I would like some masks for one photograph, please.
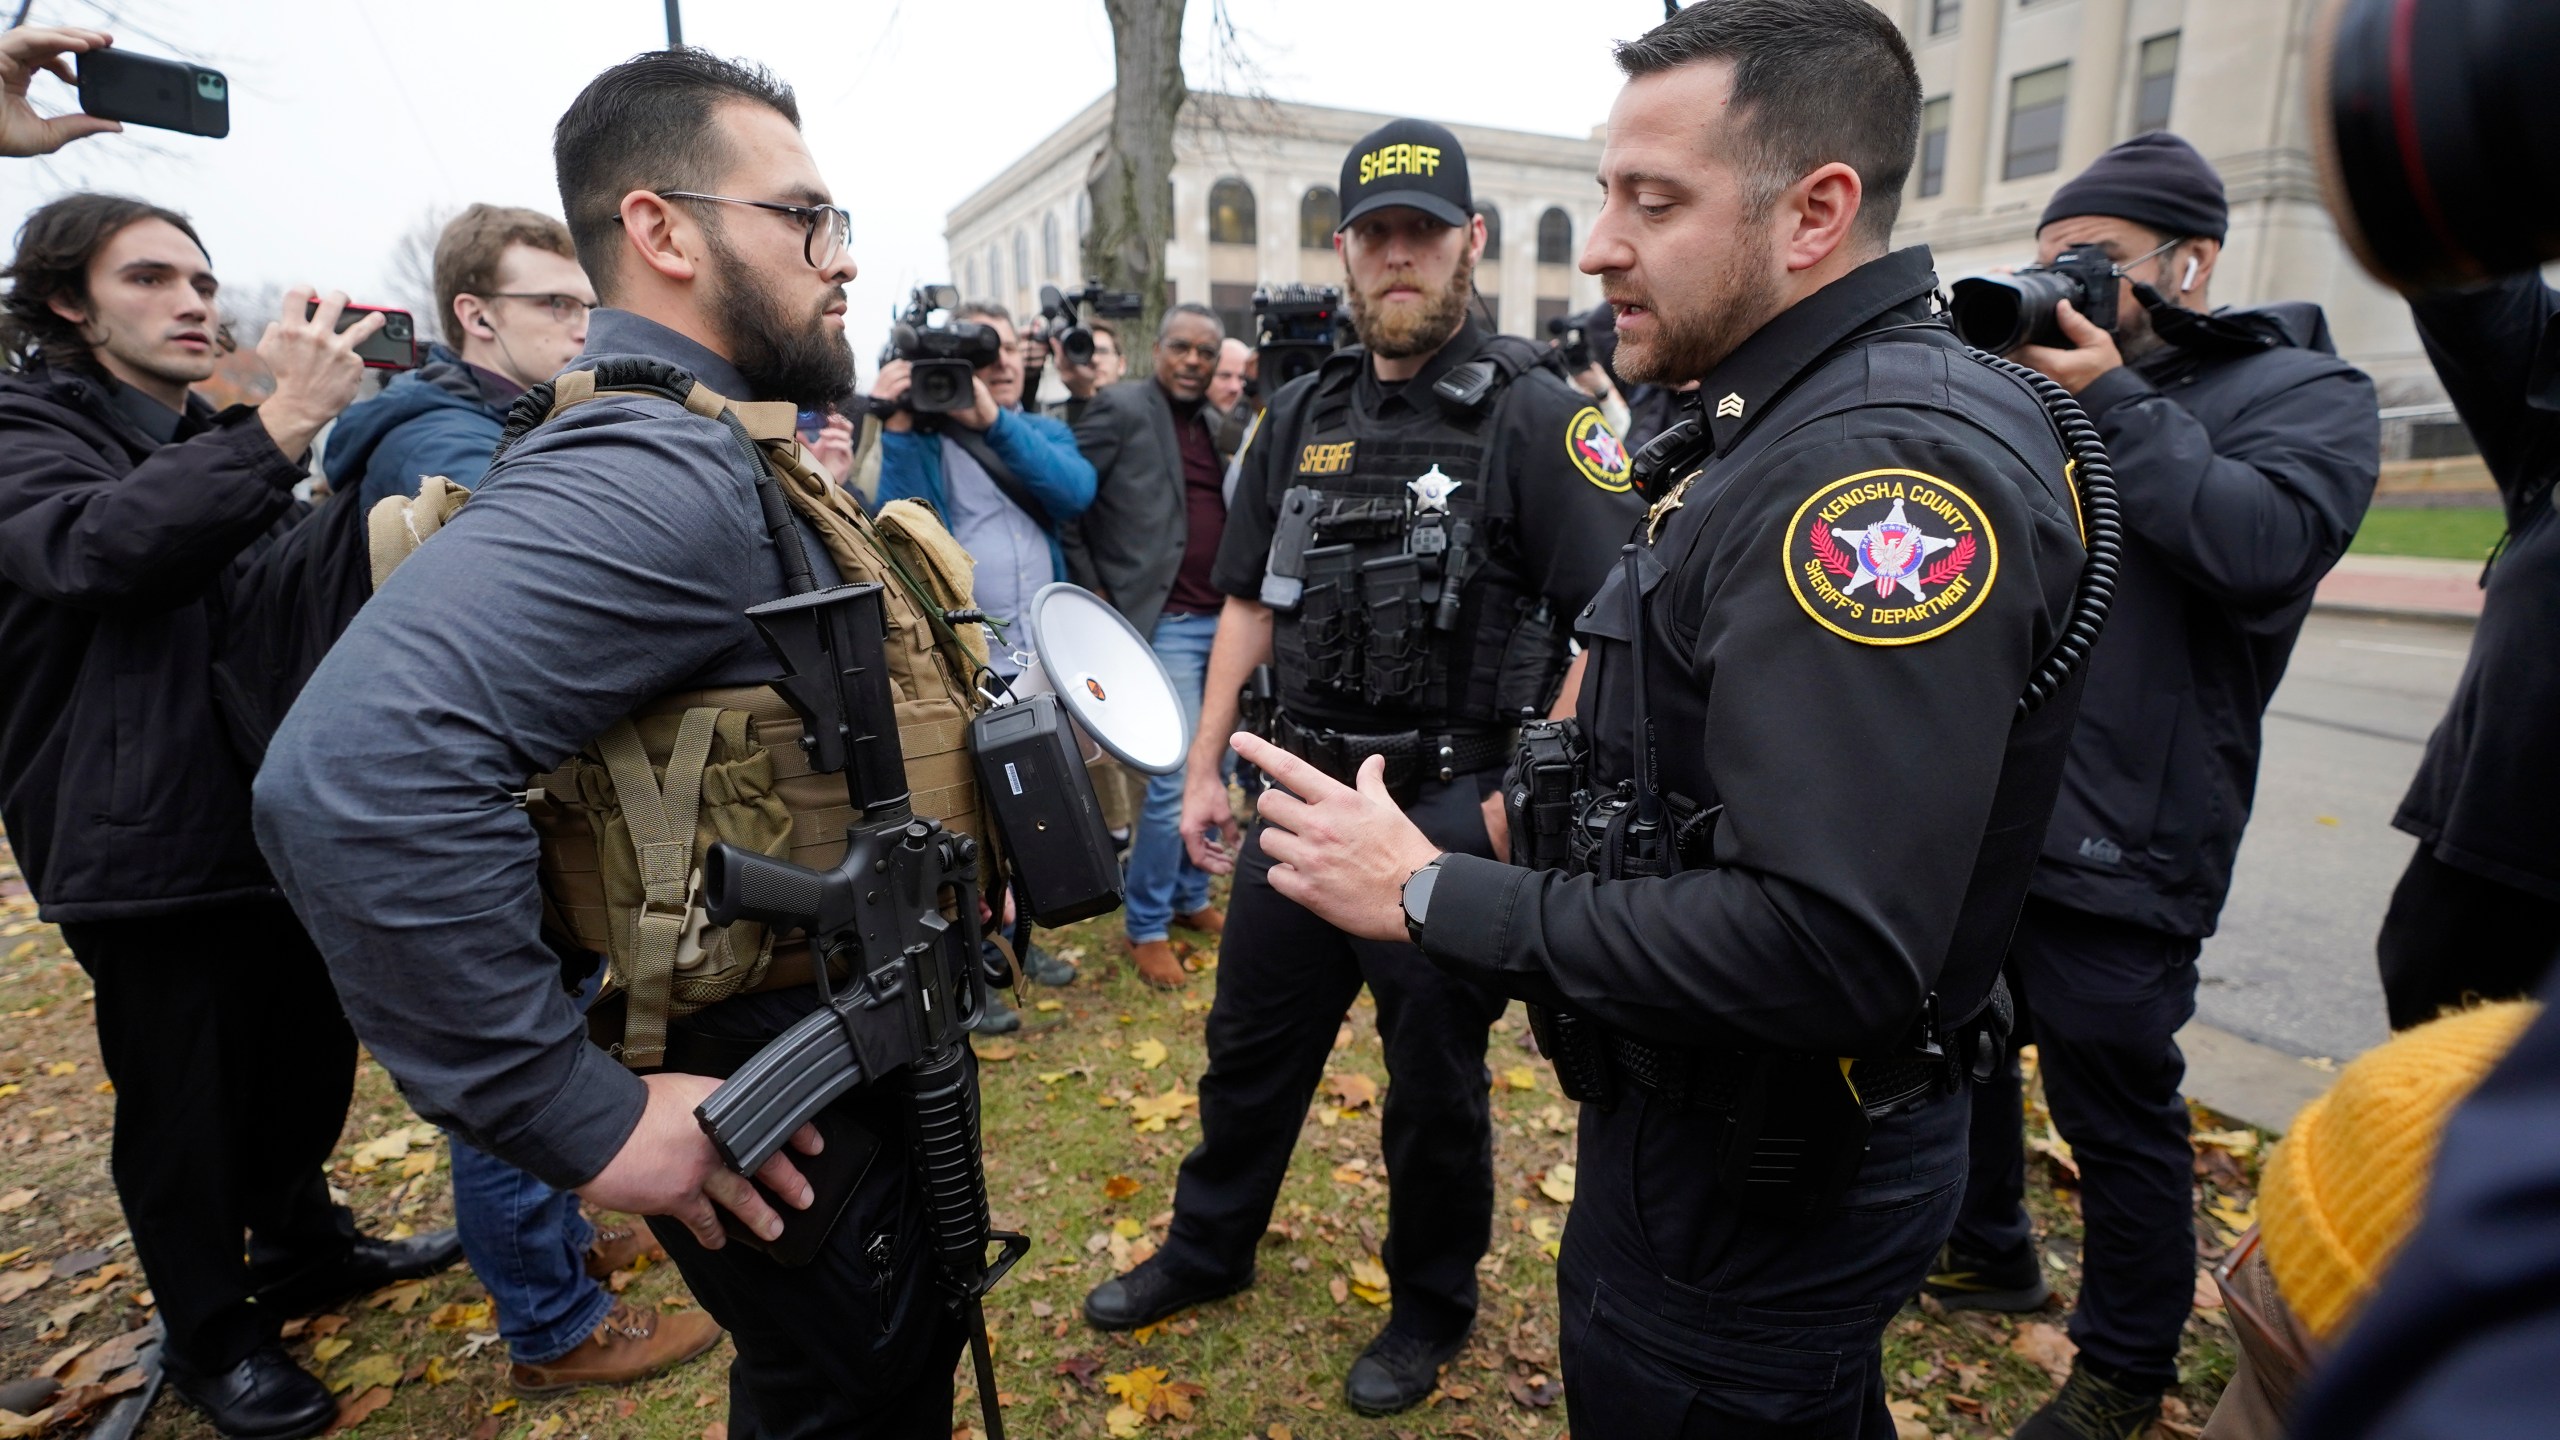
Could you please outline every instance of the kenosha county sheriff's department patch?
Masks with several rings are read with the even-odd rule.
[[[1621,440],[1610,428],[1598,408],[1585,406],[1573,415],[1567,426],[1566,445],[1569,457],[1579,472],[1595,486],[1611,493],[1623,493],[1631,487],[1632,481],[1629,457]]]
[[[1819,487],[1798,509],[1785,536],[1783,557],[1788,585],[1808,615],[1831,632],[1866,645],[1902,645],[1920,642],[1950,631],[1977,611],[1991,590],[1998,568],[1997,543],[1984,513],[1966,493],[1924,472],[1881,468],[1849,476]]]

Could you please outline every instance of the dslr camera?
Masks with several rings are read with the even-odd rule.
[[[913,292],[908,306],[893,325],[882,363],[895,358],[911,363],[911,383],[903,406],[917,414],[944,414],[969,410],[974,402],[975,370],[998,360],[1003,345],[996,329],[982,323],[950,318],[962,300],[956,287],[946,284],[918,286]]]
[[[2103,330],[2114,332],[2118,323],[2119,270],[2099,245],[2085,244],[2070,246],[2050,264],[2027,265],[2009,274],[1966,277],[1952,285],[1948,317],[1954,331],[1966,344],[2000,355],[2026,344],[2068,348],[2073,344],[2058,325],[2057,305],[2068,300],[2082,316]]]
[[[1339,331],[1343,323],[1342,292],[1336,286],[1311,287],[1301,283],[1292,283],[1276,291],[1266,287],[1257,289],[1252,302],[1256,318],[1257,376],[1263,395],[1271,396],[1290,381],[1316,370],[1340,344]]]
[[[1043,286],[1040,293],[1042,320],[1037,333],[1039,339],[1055,339],[1065,361],[1081,366],[1093,363],[1095,338],[1084,317],[1088,314],[1111,318],[1129,318],[1143,313],[1143,297],[1136,292],[1107,292],[1099,281],[1087,280],[1080,291],[1069,294],[1054,286]]]

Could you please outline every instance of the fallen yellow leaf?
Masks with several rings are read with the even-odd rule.
[[[1538,1184],[1539,1191],[1547,1198],[1559,1204],[1569,1204],[1575,1199],[1576,1174],[1575,1167],[1569,1163],[1560,1162],[1550,1168]]]
[[[1106,1416],[1107,1433],[1115,1440],[1127,1440],[1140,1434],[1145,1418],[1141,1412],[1125,1404],[1113,1405]]]
[[[427,1285],[422,1281],[409,1281],[390,1286],[373,1294],[366,1302],[371,1308],[386,1309],[396,1314],[407,1314],[424,1295]]]
[[[983,1061],[994,1062],[1008,1061],[1020,1055],[1020,1046],[1013,1041],[994,1041],[982,1043],[973,1042],[973,1047],[978,1058]]]
[[[75,1074],[80,1067],[77,1061],[61,1061],[47,1064],[42,1072],[49,1077],[61,1078]]]
[[[1035,1003],[1035,1011],[1042,1013],[1055,1013],[1063,1008],[1062,1002],[1054,999],[1044,999]]]
[[[491,1416],[498,1416],[503,1415],[517,1408],[519,1403],[515,1397],[504,1397],[492,1404],[488,1412]]]
[[[1129,1050],[1129,1056],[1140,1063],[1142,1069],[1153,1070],[1162,1065],[1168,1057],[1167,1048],[1159,1039],[1149,1038],[1139,1042]]]
[[[1356,1284],[1383,1291],[1389,1287],[1390,1282],[1381,1262],[1374,1257],[1364,1256],[1350,1263],[1349,1272]]]
[[[1106,1200],[1118,1201],[1139,1193],[1143,1188],[1143,1183],[1127,1175],[1116,1174],[1109,1177],[1104,1184],[1103,1191]]]
[[[1529,1066],[1516,1066],[1503,1071],[1502,1080],[1509,1089],[1520,1091],[1533,1091],[1537,1088],[1534,1068]]]
[[[1198,1105],[1198,1097],[1184,1092],[1178,1083],[1174,1088],[1160,1095],[1136,1097],[1128,1104],[1133,1118],[1133,1128],[1143,1133],[1162,1132],[1169,1121]]]
[[[313,1347],[314,1360],[318,1363],[324,1365],[352,1348],[353,1341],[344,1338],[330,1337],[317,1340]]]
[[[444,1384],[454,1379],[458,1373],[446,1357],[440,1355],[429,1358],[420,1377],[428,1384]]]
[[[1112,1228],[1114,1232],[1124,1238],[1133,1240],[1143,1234],[1144,1228],[1140,1221],[1130,1217],[1121,1217],[1114,1222]]]
[[[413,1178],[425,1175],[433,1171],[436,1167],[437,1157],[433,1151],[425,1151],[409,1155],[402,1160],[400,1169],[404,1178]]]

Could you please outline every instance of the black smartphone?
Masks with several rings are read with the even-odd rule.
[[[220,71],[179,61],[145,56],[111,48],[86,52],[77,58],[78,91],[84,113],[119,121],[214,138],[226,137],[229,129],[227,78]]]
[[[399,370],[413,369],[418,363],[413,319],[409,312],[397,309],[349,304],[342,311],[335,328],[341,334],[369,314],[379,313],[387,317],[384,326],[357,347],[357,353],[368,368]],[[316,315],[318,301],[307,303],[306,320]]]

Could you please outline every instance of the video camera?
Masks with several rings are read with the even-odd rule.
[[[1096,315],[1108,318],[1128,318],[1143,314],[1144,300],[1137,292],[1106,291],[1099,281],[1087,280],[1080,291],[1069,294],[1054,286],[1043,286],[1040,293],[1042,319],[1038,332],[1039,338],[1056,340],[1065,361],[1081,366],[1093,363],[1095,338],[1084,316]]]
[[[942,284],[918,286],[912,293],[910,303],[891,328],[890,340],[881,360],[908,360],[912,370],[904,408],[920,414],[941,414],[966,411],[974,404],[975,371],[998,360],[1002,346],[1001,336],[989,325],[950,317],[962,300],[956,287]],[[938,324],[931,318],[938,314],[944,317]]]
[[[2067,248],[2052,263],[2023,266],[2009,274],[1966,277],[1952,284],[1948,318],[1953,329],[1966,344],[2000,355],[2025,344],[2070,348],[2073,343],[2061,330],[2056,310],[2066,300],[2085,318],[2102,330],[2115,331],[2118,321],[2119,269],[2098,244],[2080,244]]]
[[[1257,376],[1264,397],[1271,396],[1290,381],[1316,370],[1341,343],[1339,333],[1344,321],[1340,288],[1292,283],[1276,291],[1266,287],[1257,289],[1252,302],[1256,318]]]

